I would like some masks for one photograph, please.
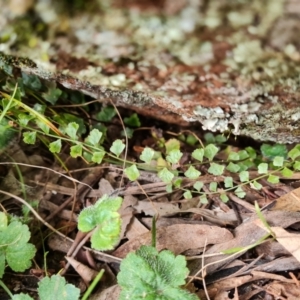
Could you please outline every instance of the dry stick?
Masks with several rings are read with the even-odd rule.
[[[92,188],[87,184],[83,183],[78,180],[64,174],[64,173],[57,171],[54,170],[50,168],[42,166],[38,166],[24,163],[14,162],[1,162],[0,165],[17,165],[30,167],[35,168],[44,169],[52,172],[68,179],[72,181],[77,183],[81,183],[85,185],[90,188]]]
[[[100,177],[102,173],[102,172],[101,168],[100,171],[98,168],[97,172],[89,174],[84,180],[84,181],[80,183],[81,185],[78,189],[77,194],[71,196],[55,210],[48,216],[44,219],[47,221],[51,220],[52,218],[62,210],[71,202],[76,198],[74,197],[82,197],[90,191],[85,188],[87,187],[91,188],[91,185],[95,184],[95,183]]]
[[[151,204],[156,213],[156,221],[159,217],[159,213],[153,202],[149,197],[147,193],[143,188],[138,181],[136,181],[138,185],[148,200]]]
[[[74,258],[87,241],[91,236],[94,231],[94,230],[89,231],[91,232],[84,233],[80,231],[77,234],[75,239],[66,256],[70,256]],[[70,262],[68,261],[61,273],[63,276],[66,273],[70,265]]]
[[[202,274],[202,270],[207,268],[208,267],[217,263],[223,262],[227,260],[233,258],[231,257],[239,256],[239,254],[245,252],[250,249],[243,249],[223,258],[219,260],[209,263],[206,265],[202,266],[202,268],[201,269],[197,271],[195,275],[191,276],[191,278],[188,282],[187,284],[191,283],[194,279],[200,279],[197,277],[201,272]],[[219,254],[220,255],[224,255],[221,251]],[[202,278],[201,279],[202,281]]]
[[[84,233],[80,234],[78,232],[74,241],[71,248],[69,250],[67,254],[67,256],[71,256],[73,257],[77,254],[79,250],[85,243],[90,235],[88,233]],[[73,200],[78,196],[82,197],[90,191],[86,189],[86,185],[81,185],[78,189],[78,190],[77,194],[70,197],[61,205],[48,216],[45,220],[47,221],[51,219],[65,207]],[[102,174],[102,169],[98,169],[94,173],[92,172],[85,177],[84,181],[90,186],[94,185],[95,182],[99,180],[99,178]],[[62,272],[64,274],[65,274],[70,265],[69,261],[65,266]],[[72,255],[72,252],[75,250],[76,253]]]
[[[40,215],[33,209],[31,205],[26,202],[26,201],[19,197],[11,193],[1,190],[0,189],[0,193],[3,194],[4,194],[12,198],[13,198],[21,203],[27,207],[41,223],[47,227],[52,231],[61,236],[70,240],[72,240],[66,236],[50,225],[50,224],[40,217]]]
[[[125,146],[126,144],[124,156],[123,169],[124,170],[126,165],[126,161],[128,152],[128,138],[125,126],[121,116],[119,112],[119,111],[116,106],[111,99],[109,99],[115,110],[118,116],[122,126],[124,132],[125,140]],[[120,185],[119,187],[120,189],[123,182],[124,175],[124,171],[123,171],[122,176],[120,181]]]
[[[210,299],[207,289],[205,280],[205,276],[206,270],[204,269],[202,269],[202,277],[203,285],[206,296],[208,300],[210,300]],[[206,237],[203,251],[203,255],[205,253],[207,244],[207,239]],[[204,256],[202,256],[202,265],[204,265]]]

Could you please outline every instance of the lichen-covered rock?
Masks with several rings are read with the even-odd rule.
[[[215,131],[231,131],[235,134],[247,135],[259,140],[269,140],[281,143],[300,142],[300,107],[299,88],[300,60],[298,32],[300,12],[291,13],[291,7],[299,0],[265,0],[226,1],[212,0],[208,1],[192,0],[172,1],[168,0],[152,1],[83,1],[77,0],[70,6],[69,1],[47,1],[37,0],[30,11],[21,17],[15,18],[8,5],[3,5],[0,26],[1,51],[0,66],[5,67],[10,66],[46,79],[56,81],[67,88],[77,90],[103,101],[113,100],[117,105],[131,108],[140,113],[174,123],[199,121],[204,129]],[[27,30],[21,34],[20,26]],[[15,59],[5,54],[16,55]],[[32,60],[19,59],[25,56]]]

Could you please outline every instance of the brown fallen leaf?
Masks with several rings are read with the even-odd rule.
[[[128,196],[125,196],[123,201],[121,207],[118,212],[120,213],[122,221],[121,227],[120,238],[121,239],[124,237],[125,233],[127,230],[127,228],[131,222],[134,217],[134,213],[135,209],[133,207],[138,201],[139,200],[131,195],[126,195]]]
[[[143,234],[149,231],[138,219],[134,217],[131,221],[129,225],[127,226],[126,237],[130,240],[132,240],[136,238],[142,234]]]
[[[202,247],[206,245],[216,244],[220,242],[232,240],[233,236],[229,230],[215,226],[204,225],[178,224],[167,226],[167,227],[158,228],[156,232],[156,246],[158,250],[166,249],[170,250],[176,254],[182,253],[184,251],[191,249]],[[139,236],[135,239],[127,242],[114,251],[112,255],[122,258],[124,258],[129,252],[137,250],[142,245],[151,245],[151,232],[147,232]],[[222,237],[222,240],[219,238]]]
[[[217,244],[212,246],[205,254],[217,254],[225,250],[240,247],[245,247],[253,244],[266,235],[265,229],[259,227],[256,222],[260,221],[256,215],[253,215],[252,217],[240,225],[234,230],[234,234],[235,238],[227,241],[221,242]],[[291,226],[291,225],[300,221],[300,213],[293,212],[279,211],[267,211],[263,213],[268,223],[272,226],[281,226],[284,228]],[[206,269],[207,274],[210,274],[225,264],[227,264],[243,254],[246,250],[245,251],[229,255],[230,254],[223,254],[217,255],[210,257],[206,257],[204,261],[204,265],[209,265]],[[189,264],[189,268],[192,274],[197,274],[201,270],[202,262],[201,258],[190,262]]]
[[[294,211],[292,212],[300,211],[300,188],[297,188],[286,194],[278,198],[274,206],[271,210],[275,210]]]
[[[89,297],[89,300],[106,300],[119,299],[120,294],[121,290],[120,286],[118,285],[114,285],[100,292],[97,292]]]
[[[188,213],[198,214],[202,216],[205,220],[220,226],[232,225],[233,226],[237,224],[237,219],[236,215],[232,209],[226,212],[220,211],[213,211],[208,209],[200,208],[189,208],[191,209],[182,210],[178,210],[173,212],[169,214],[166,215],[169,216],[173,216],[177,214]]]
[[[281,257],[277,259],[273,260],[261,265],[256,266],[253,270],[257,271],[272,272],[283,272],[287,270],[293,271],[294,270],[300,269],[300,264],[296,259],[295,257],[291,256],[287,257]]]
[[[274,234],[275,232],[276,240],[288,251],[300,262],[300,235],[297,233],[290,233],[284,229],[280,227],[270,227]],[[263,223],[261,227],[263,228]]]
[[[257,246],[255,250],[258,255],[263,255],[264,258],[268,260],[273,260],[278,257],[283,256],[289,256],[289,252],[285,249],[283,248],[281,244],[277,242],[272,240],[273,241],[268,241],[262,244]]]
[[[72,266],[81,277],[87,286],[90,281],[91,281],[97,276],[98,272],[92,269],[81,263],[75,259],[71,257],[65,256],[66,259]]]
[[[281,296],[285,297],[280,299],[296,300],[299,300],[300,298],[300,288],[295,285],[297,284],[292,283],[288,283],[273,281],[265,287],[267,292],[278,297]]]
[[[240,286],[250,281],[252,281],[252,276],[250,275],[246,275],[244,276],[226,279],[219,282],[217,282],[209,286],[207,290],[208,294],[211,299],[230,299],[228,298],[221,298],[220,295],[221,295],[225,296],[224,292],[230,291],[230,290]],[[205,295],[204,290],[200,290],[197,294],[200,298],[200,299],[204,299]]]
[[[174,204],[169,202],[150,202],[147,200],[143,201],[138,201],[138,202],[134,207],[138,213],[140,213],[144,212],[145,215],[148,215],[153,216],[157,214],[160,216],[168,215],[177,211],[178,211],[178,204]]]

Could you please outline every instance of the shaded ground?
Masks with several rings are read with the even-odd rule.
[[[0,1],[3,17],[1,22],[0,91],[12,95],[18,82],[15,98],[36,109],[36,102],[45,106],[44,115],[58,128],[69,122],[80,122],[80,140],[84,139],[92,128],[97,128],[105,134],[103,146],[108,152],[113,140],[125,139],[123,132],[124,127],[118,115],[107,116],[114,110],[111,104],[116,104],[123,120],[138,111],[141,124],[127,123],[129,137],[126,161],[141,163],[139,156],[145,147],[153,148],[165,158],[168,154],[166,146],[176,139],[183,155],[178,165],[173,166],[182,180],[181,187],[166,191],[167,184],[160,179],[155,168],[167,162],[157,160],[151,170],[140,165],[141,175],[137,182],[132,182],[122,173],[123,163],[107,157],[100,165],[89,164],[83,159],[70,157],[70,143],[66,143],[58,157],[49,152],[47,146],[52,140],[49,136],[38,133],[39,140],[33,145],[24,144],[20,134],[3,150],[1,158],[1,189],[38,203],[35,209],[39,212],[40,220],[32,216],[28,223],[32,233],[32,241],[38,250],[33,267],[24,274],[14,274],[8,269],[3,279],[14,293],[35,291],[39,279],[47,272],[54,274],[63,268],[67,279],[84,291],[86,287],[84,274],[79,275],[72,267],[67,268],[64,255],[71,256],[75,248],[79,253],[73,256],[84,265],[95,270],[106,268],[105,277],[95,291],[98,295],[93,299],[117,299],[118,289],[115,285],[121,259],[141,245],[151,243],[151,219],[158,212],[157,231],[157,247],[186,255],[190,271],[189,288],[202,299],[294,299],[300,298],[299,279],[299,196],[299,175],[296,171],[288,178],[278,171],[279,183],[271,183],[258,172],[257,165],[261,162],[269,163],[271,159],[261,154],[261,144],[270,141],[289,143],[299,141],[299,45],[297,37],[299,25],[298,1],[243,1],[229,4],[225,1],[165,1],[146,1],[141,4],[137,1],[87,2],[76,1],[70,6],[69,1],[23,1],[27,4],[23,8],[12,1]],[[78,243],[81,238],[77,231],[77,216],[83,208],[92,204],[104,194],[112,194],[124,197],[124,202],[120,211],[123,220],[121,240],[114,250],[106,253],[92,250],[88,241],[83,249]],[[201,164],[192,157],[193,150],[202,146],[212,143],[220,148],[213,162],[228,165],[228,154],[252,147],[257,156],[248,159],[249,180],[244,185],[239,174],[226,170],[220,175],[214,175],[209,171],[210,161]],[[4,195],[0,202],[9,213],[22,215],[19,202]],[[255,210],[256,200],[278,240],[266,236],[267,232]],[[232,177],[236,187],[241,185],[243,196],[234,190],[226,192],[228,202],[223,202],[221,196],[226,188],[225,177]],[[19,130],[18,110],[14,108],[7,113],[9,125]],[[190,179],[183,175],[191,163],[202,173],[197,179]],[[201,121],[204,129],[225,131],[225,135],[206,135],[197,121]],[[239,253],[232,255],[219,254],[225,250],[244,246]],[[49,222],[61,234],[52,232],[42,224],[42,220]],[[110,296],[99,295],[108,287],[113,287]],[[198,192],[193,186],[196,180],[204,184]],[[251,179],[256,179],[263,187],[258,190]],[[236,139],[231,132],[249,136]],[[213,191],[212,182],[217,182],[217,190]],[[11,166],[19,163],[20,172]],[[266,241],[260,245],[254,244],[262,239]],[[35,122],[30,129],[39,127]]]

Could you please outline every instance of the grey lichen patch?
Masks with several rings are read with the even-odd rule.
[[[146,114],[151,110],[152,116],[157,117],[164,114],[173,113],[188,121],[199,121],[204,129],[224,131],[234,128],[234,134],[245,134],[261,140],[281,140],[286,135],[285,142],[300,140],[298,127],[300,100],[299,90],[300,58],[298,32],[289,32],[287,39],[278,37],[285,36],[285,24],[294,24],[284,10],[285,0],[196,1],[192,0],[180,1],[175,10],[172,1],[162,1],[162,7],[155,6],[156,1],[91,1],[93,9],[89,9],[90,5],[83,5],[78,14],[72,4],[70,8],[71,12],[61,9],[68,6],[68,1],[45,1],[37,0],[30,13],[43,23],[44,28],[48,32],[37,32],[24,43],[19,31],[13,32],[19,20],[3,16],[6,32],[10,32],[6,39],[0,34],[1,48],[8,53],[31,58],[44,68],[39,68],[30,60],[16,59],[12,56],[0,57],[0,64],[9,74],[14,67],[48,80],[54,80],[67,88],[79,91],[101,101],[113,101],[118,105],[130,107]],[[83,59],[86,63],[84,68],[72,68],[59,62],[63,60],[62,51],[70,58],[70,64]],[[172,2],[172,9],[163,6]]]
[[[208,119],[221,118],[221,119],[226,117],[226,115],[221,107],[209,108],[199,105],[197,106],[196,106],[194,110],[194,114],[199,116],[204,117]]]
[[[249,119],[245,125],[241,126],[239,133],[245,135],[249,135],[255,139],[264,140],[270,140],[276,142],[285,144],[288,143],[300,142],[300,123],[297,121],[300,116],[300,107],[292,110],[288,110],[281,106],[278,105],[267,111],[262,111],[252,123]],[[294,115],[294,119],[290,117]]]
[[[200,121],[204,130],[209,130],[215,132],[215,131],[219,131],[223,132],[228,130],[228,123],[230,115],[224,111],[221,107],[209,108],[199,105],[197,106],[196,106],[193,112],[195,116],[195,120],[196,120]]]

